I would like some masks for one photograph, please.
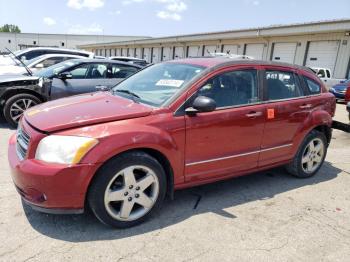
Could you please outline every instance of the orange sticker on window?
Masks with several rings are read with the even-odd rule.
[[[273,109],[267,109],[267,119],[274,119],[275,117],[275,110]]]

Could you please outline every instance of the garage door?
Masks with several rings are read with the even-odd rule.
[[[136,48],[135,57],[139,58],[143,58],[141,56],[141,48]]]
[[[205,45],[204,48],[204,56],[207,56],[211,54],[209,53],[213,53],[218,52],[217,47],[216,45]]]
[[[172,58],[172,50],[174,50],[170,47],[163,47],[163,56],[162,61],[164,61],[171,60]]]
[[[297,45],[297,43],[274,43],[272,59],[272,61],[277,61],[289,63],[294,63],[295,56]]]
[[[187,57],[196,57],[201,56],[200,47],[201,46],[188,46],[188,52]]]
[[[238,45],[224,45],[223,48],[223,53],[232,54],[238,54]]]
[[[246,44],[245,55],[253,57],[255,59],[261,60],[263,59],[264,45],[265,44]]]
[[[152,63],[156,63],[160,62],[161,52],[161,48],[157,47],[155,47],[154,49],[153,47],[152,62]]]
[[[309,67],[322,67],[330,69],[333,73],[336,62],[339,45],[339,41],[318,41],[316,42],[309,42],[309,46],[305,65]]]
[[[151,48],[144,48],[144,53],[143,57],[147,62],[151,63]]]
[[[174,59],[179,59],[184,57],[184,48],[182,47],[175,47],[175,52]]]

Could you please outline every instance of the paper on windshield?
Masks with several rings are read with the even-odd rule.
[[[184,80],[167,79],[160,79],[156,84],[156,86],[162,86],[177,87],[177,88],[181,86],[184,82]]]

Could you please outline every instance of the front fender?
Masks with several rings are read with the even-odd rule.
[[[138,122],[143,122],[141,117],[138,119],[124,120],[120,121],[95,125],[64,131],[56,133],[62,135],[77,135],[97,138],[99,142],[81,161],[85,164],[97,164],[101,166],[107,161],[117,155],[130,150],[145,149],[155,150],[163,155],[169,162],[173,170],[174,182],[175,184],[184,182],[183,171],[184,173],[184,147],[185,139],[184,122],[179,118],[174,121],[173,125],[166,124],[172,128],[164,128],[161,121],[149,125]]]

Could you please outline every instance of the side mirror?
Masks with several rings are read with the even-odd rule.
[[[24,55],[20,57],[21,61],[24,62],[26,61],[26,55],[25,57]]]
[[[72,74],[69,72],[63,72],[59,74],[58,73],[57,78],[58,78],[62,80],[71,79],[72,79]]]
[[[192,104],[192,107],[187,108],[185,111],[187,114],[191,115],[195,115],[196,113],[205,112],[211,112],[215,110],[216,108],[216,102],[212,99],[208,97],[202,96],[196,97]]]
[[[44,68],[44,64],[40,63],[36,65],[35,68],[40,69]]]

